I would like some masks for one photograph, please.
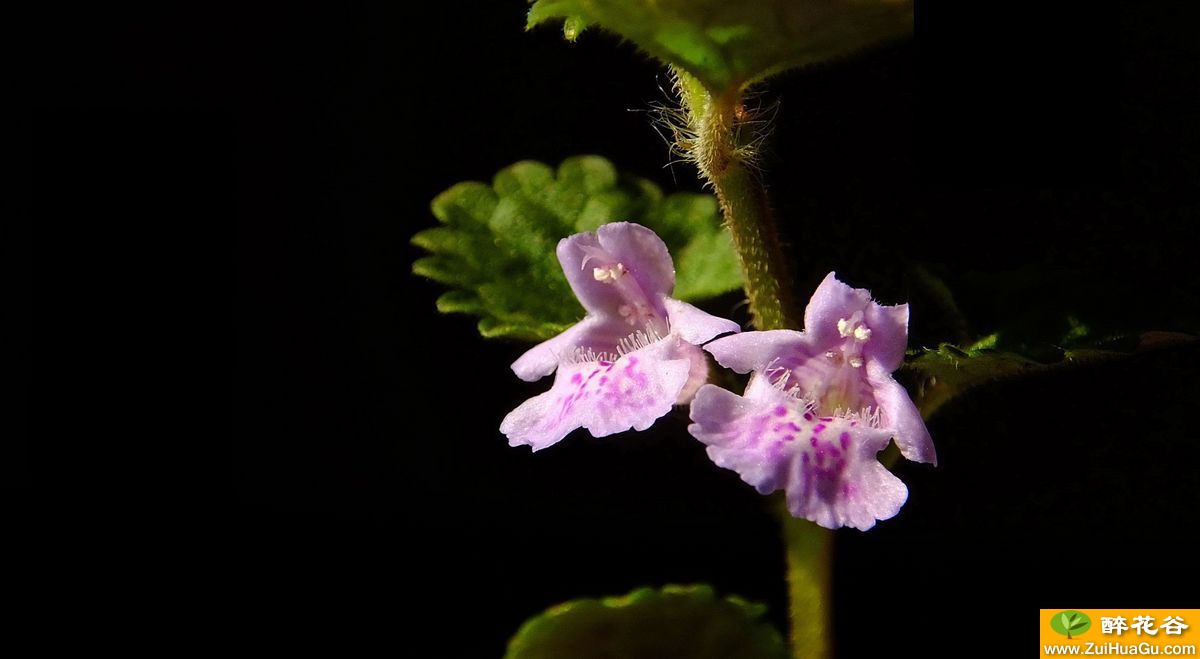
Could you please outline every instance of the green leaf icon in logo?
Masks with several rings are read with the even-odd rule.
[[[1085,614],[1081,612],[1072,610],[1066,610],[1052,617],[1050,623],[1051,628],[1056,632],[1066,636],[1069,640],[1075,636],[1083,633],[1090,629],[1092,623],[1089,617]]]

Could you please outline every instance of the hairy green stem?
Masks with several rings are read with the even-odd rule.
[[[697,165],[703,178],[716,192],[725,222],[730,231],[739,260],[754,325],[763,330],[799,327],[788,263],[783,255],[766,189],[750,161],[752,140],[741,144],[742,100],[740,91],[712,95],[686,72],[675,70],[688,119],[686,143],[681,147]]]
[[[765,188],[750,163],[749,145],[740,142],[739,127],[742,100],[740,92],[713,95],[685,72],[675,70],[687,117],[687,125],[680,148],[696,163],[703,178],[714,187],[739,259],[754,325],[762,330],[800,327],[788,264],[784,257]],[[785,546],[789,600],[790,642],[793,658],[824,659],[831,656],[831,576],[833,533],[806,520],[792,518],[781,497],[776,501]]]

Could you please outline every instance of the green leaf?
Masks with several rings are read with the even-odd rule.
[[[1070,631],[1076,631],[1088,625],[1090,621],[1082,620],[1075,623],[1070,627]]]
[[[1069,616],[1069,622],[1073,623],[1078,619],[1079,615],[1079,613],[1074,613]]]
[[[1134,336],[1109,338],[1090,347],[1067,349],[1052,346],[1052,351],[1043,351],[1036,357],[996,349],[1000,334],[993,334],[965,349],[944,342],[937,349],[920,351],[904,365],[907,373],[917,376],[915,401],[923,416],[928,419],[949,400],[977,386],[993,381],[1022,375],[1035,374],[1078,365],[1115,359],[1148,350],[1194,342],[1196,337],[1174,332],[1147,332]]]
[[[787,656],[782,637],[774,628],[761,620],[766,607],[734,597],[718,598],[710,586],[666,586],[661,589],[642,588],[622,597],[576,600],[555,606],[524,624],[510,642],[505,659],[603,659],[619,657],[623,659],[783,659]]]
[[[875,44],[907,36],[913,30],[912,0],[755,0],[751,2],[731,2],[727,0],[537,0],[532,3],[527,22],[529,28],[551,21],[563,20],[565,37],[573,41],[586,25],[596,25],[629,40],[648,53],[693,75],[713,94],[736,90],[784,70],[843,56]]]
[[[665,196],[651,181],[619,174],[610,162],[594,155],[568,158],[556,170],[539,162],[521,161],[497,173],[491,185],[475,182],[458,183],[433,199],[432,210],[440,225],[414,234],[412,243],[430,253],[413,263],[413,272],[452,288],[437,299],[438,311],[479,316],[479,332],[486,337],[504,337],[535,341],[552,337],[580,319],[584,313],[567,283],[554,251],[559,240],[576,232],[593,230],[606,222],[626,220],[640,223],[658,232],[674,256],[678,279],[674,296],[691,302],[738,289],[741,283],[739,267],[728,233],[721,227],[717,202],[711,195],[679,193]]]
[[[1063,626],[1069,628],[1070,622],[1066,613],[1065,612],[1061,614],[1061,619]]]

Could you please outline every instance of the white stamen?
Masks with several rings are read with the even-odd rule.
[[[604,283],[613,283],[621,276],[625,274],[627,270],[622,263],[617,263],[616,265],[605,268],[601,267],[597,267],[593,268],[593,276],[595,280]]]
[[[840,335],[843,338],[850,336],[851,332],[850,324],[847,319],[843,318],[837,321],[837,328]]]
[[[858,357],[851,357],[849,360],[849,364],[854,368],[861,368],[864,363],[862,358]]]
[[[854,329],[853,334],[855,339],[860,342],[864,342],[868,341],[872,333],[870,329],[861,325]]]

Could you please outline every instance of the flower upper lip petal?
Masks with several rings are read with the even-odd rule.
[[[627,222],[617,222],[600,226],[596,232],[584,232],[562,239],[557,246],[558,259],[573,291],[588,313],[619,316],[619,307],[627,301],[620,286],[613,286],[611,278],[596,279],[594,268],[608,269],[620,265],[625,272],[622,276],[632,278],[645,300],[653,304],[661,304],[660,300],[671,295],[675,284],[673,261],[664,243],[654,232],[640,225]],[[663,310],[659,307],[656,311],[662,314]]]
[[[907,304],[892,306],[881,305],[873,300],[869,291],[865,289],[855,289],[837,279],[835,272],[830,272],[816,289],[805,311],[805,331],[817,345],[824,346],[838,345],[845,339],[839,331],[839,321],[854,318],[857,313],[869,337],[862,345],[863,357],[880,361],[889,372],[897,369],[903,362],[909,318],[909,309]]]

